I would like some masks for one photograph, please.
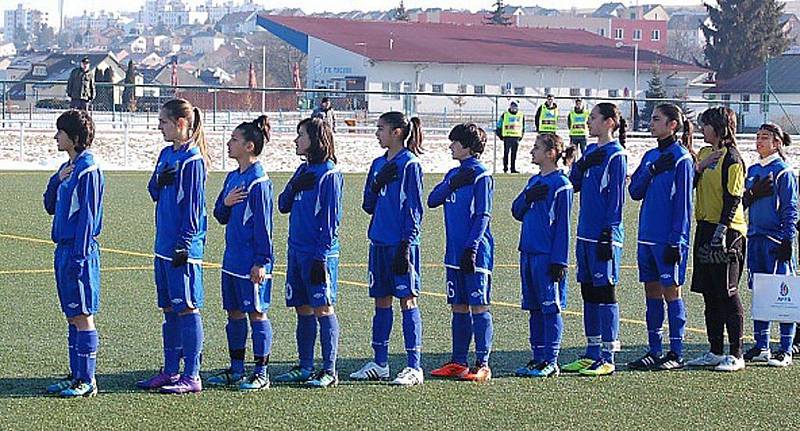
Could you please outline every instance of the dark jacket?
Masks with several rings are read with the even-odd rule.
[[[90,71],[84,72],[80,67],[76,67],[71,71],[67,86],[67,95],[74,100],[83,100],[90,101],[95,98],[95,88],[94,73]]]
[[[321,118],[324,122],[328,123],[331,128],[332,132],[336,133],[336,122],[333,107],[329,108],[326,110],[320,107],[316,107],[312,113],[311,118]]]

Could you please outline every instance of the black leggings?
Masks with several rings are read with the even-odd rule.
[[[743,352],[743,335],[744,313],[740,297],[738,292],[730,296],[725,295],[704,293],[706,329],[711,352],[717,355],[722,355],[724,346],[724,332],[727,327],[731,355],[741,359]]]

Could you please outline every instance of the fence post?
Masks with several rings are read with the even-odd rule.
[[[213,130],[216,131],[216,123],[217,103],[217,91],[213,91],[213,107],[212,112],[213,126]]]
[[[493,172],[497,174],[497,134],[492,132],[493,140]],[[492,124],[497,121],[498,115],[498,97],[494,95],[494,103],[491,121],[490,124],[490,129],[494,130],[497,127],[491,127]]]
[[[129,153],[128,155],[129,147],[129,120],[125,120],[123,125],[124,127],[123,157],[124,157],[123,166],[128,169],[129,159]]]
[[[18,157],[19,162],[21,163],[23,162],[24,146],[24,124],[22,120],[20,120],[19,142]]]

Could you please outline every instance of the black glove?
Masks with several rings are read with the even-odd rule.
[[[661,173],[669,170],[674,168],[675,162],[675,156],[671,153],[662,153],[658,159],[649,166],[649,171],[652,176],[655,176]]]
[[[311,264],[310,271],[310,280],[312,284],[325,284],[327,276],[326,267],[326,262],[314,259]]]
[[[410,250],[409,245],[407,241],[402,241],[399,245],[396,253],[393,259],[392,266],[394,274],[399,275],[403,275],[408,273],[411,266],[410,259]]]
[[[448,182],[449,187],[451,190],[455,190],[466,185],[471,184],[474,182],[476,174],[476,169],[471,167],[469,168],[460,169],[454,176],[452,176]]]
[[[672,265],[681,262],[681,254],[679,246],[675,245],[670,245],[665,249],[663,258],[667,264]]]
[[[562,281],[565,277],[566,267],[560,264],[551,263],[549,267],[549,274],[553,282],[557,283]]]
[[[611,229],[604,229],[600,234],[597,244],[596,251],[596,255],[599,260],[604,261],[608,261],[612,259],[612,236]]]
[[[764,179],[757,177],[755,180],[751,188],[749,189],[753,196],[754,200],[773,195],[774,193],[774,181],[771,173],[763,178]]]
[[[189,256],[188,249],[177,249],[173,252],[172,261],[172,267],[179,267],[184,265],[187,263]]]
[[[460,268],[464,273],[469,274],[475,273],[476,257],[476,251],[470,248],[468,248],[463,251],[460,261]]]
[[[316,175],[312,172],[304,172],[293,179],[290,184],[293,195],[301,191],[308,190],[314,186],[316,182]]]
[[[792,256],[792,243],[790,239],[785,239],[781,241],[780,245],[775,249],[773,253],[776,259],[781,262],[790,260]]]
[[[710,243],[711,248],[725,251],[726,241],[727,227],[722,224],[718,224],[712,237]]]
[[[173,165],[166,168],[157,174],[157,179],[156,177],[157,184],[159,188],[171,185],[174,183],[177,170],[176,166]]]
[[[548,185],[543,183],[539,183],[525,191],[525,197],[526,203],[530,204],[533,202],[540,200],[545,199],[549,191]]]
[[[579,160],[575,163],[578,168],[584,173],[588,168],[599,165],[605,160],[606,154],[605,149],[598,149],[585,155]]]
[[[375,178],[372,184],[371,189],[374,193],[378,193],[386,185],[397,179],[398,168],[396,164],[391,162],[387,162],[379,172]]]

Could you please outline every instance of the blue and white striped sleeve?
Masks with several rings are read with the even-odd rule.
[[[778,196],[778,210],[781,223],[782,239],[793,239],[797,236],[798,209],[798,185],[794,174],[790,168],[778,174],[776,181],[776,185]]]
[[[568,182],[555,191],[553,206],[554,221],[552,227],[552,246],[550,258],[550,263],[567,266],[568,261],[571,225],[571,214],[574,190],[571,184]]]
[[[404,182],[401,191],[401,196],[405,194],[405,199],[401,198],[401,206],[400,206],[402,221],[401,241],[411,241],[412,238],[418,237],[421,231],[421,226],[423,215],[422,195],[423,191],[423,175],[420,163],[416,162],[414,163],[407,163],[405,167]]]
[[[674,194],[672,198],[672,226],[667,240],[669,245],[678,245],[684,242],[684,238],[688,243],[692,212],[692,201],[694,174],[694,168],[692,158],[688,155],[679,160],[675,168],[674,189]]]
[[[493,178],[488,174],[478,178],[473,187],[474,209],[474,213],[470,229],[466,241],[466,248],[477,250],[479,242],[488,228],[492,216],[493,202]]]
[[[625,184],[627,177],[627,158],[625,154],[620,152],[609,160],[607,175],[603,180],[608,182],[603,185],[609,190],[606,205],[607,211],[605,217],[604,229],[620,226],[623,219],[623,213],[625,201]]]
[[[273,227],[272,223],[273,211],[272,197],[273,195],[273,186],[271,181],[267,179],[254,184],[248,194],[248,205],[252,212],[253,221],[254,255],[254,264],[266,268],[267,272],[271,272],[273,260],[273,244],[272,235]]]
[[[318,223],[319,231],[314,259],[324,261],[332,249],[338,236],[338,229],[341,221],[342,207],[343,175],[338,171],[328,171],[320,180],[317,202],[315,206],[315,217]]]
[[[102,204],[103,182],[102,174],[95,164],[91,166],[78,174],[76,187],[74,192],[77,197],[77,218],[75,222],[75,230],[72,254],[73,260],[81,260],[86,258],[89,253],[89,248],[96,234],[95,229],[98,223],[98,219],[102,214]]]
[[[204,162],[201,157],[193,160],[187,160],[181,168],[182,172],[179,177],[183,194],[182,198],[185,202],[179,202],[178,208],[182,213],[179,218],[181,223],[176,249],[186,249],[188,250],[194,238],[201,233],[203,208],[203,199],[205,191],[205,179],[206,175]]]

